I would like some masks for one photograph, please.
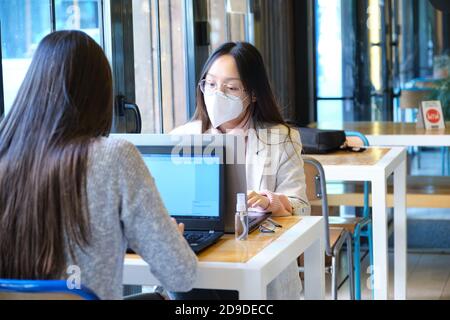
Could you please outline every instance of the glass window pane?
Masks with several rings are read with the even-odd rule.
[[[72,30],[70,29],[82,30],[88,34],[100,44],[101,44],[100,14],[101,8],[101,4],[99,0],[55,0],[56,30]]]
[[[155,31],[156,25],[154,24],[155,18],[154,10],[149,5],[155,1],[141,0],[133,0],[133,29],[134,51],[135,75],[135,85],[136,103],[139,107],[142,119],[142,133],[155,133],[160,132],[159,118],[160,120],[159,108],[157,60],[158,55],[157,50],[157,39],[155,39]]]
[[[210,41],[211,49],[213,50],[219,46],[227,40],[227,28],[223,26],[227,26],[226,5],[227,0],[208,0],[208,17],[210,28]]]
[[[186,66],[185,58],[183,6],[182,1],[176,0],[159,0],[160,12],[161,59],[162,88],[164,127],[164,132],[167,133],[176,127],[186,123],[188,119],[186,91]]]
[[[239,41],[248,40],[247,29],[248,5],[247,1],[243,0],[228,0],[227,7],[227,17],[229,40],[232,41]]]
[[[18,0],[14,1],[6,0],[0,0],[0,18],[2,37],[2,44],[3,82],[4,88],[5,110],[5,114],[9,111],[19,88],[27,71],[33,55],[41,39],[51,31],[50,7],[49,1],[33,0]]]
[[[51,32],[52,28],[50,1],[36,0],[0,0],[0,21],[2,28],[2,48],[3,78],[5,106],[5,114],[9,111],[11,106],[30,64],[33,54],[42,38]],[[56,30],[71,29],[80,29],[91,35],[100,45],[102,40],[101,29],[101,0],[55,0]]]
[[[338,127],[342,126],[343,122],[343,101],[339,100],[317,100],[317,119],[319,124],[326,126],[334,127]]]
[[[188,122],[186,88],[186,72],[187,66],[185,58],[186,52],[184,38],[184,8],[183,1],[175,0],[161,0],[157,1],[139,0],[133,0],[133,26],[135,73],[136,103],[141,111],[142,121],[142,133],[149,133],[170,132],[173,128]],[[159,8],[159,18],[157,14]]]
[[[342,59],[341,8],[341,0],[318,0],[316,9],[317,47],[317,88],[318,96],[323,98],[328,97],[341,97],[343,92],[342,87]]]
[[[367,10],[368,16],[368,21],[367,23],[369,40],[370,44],[370,78],[373,90],[374,91],[381,94],[384,89],[385,89],[382,82],[383,69],[382,66],[383,61],[382,50],[381,42],[383,41],[381,33],[382,29],[381,25],[382,23],[382,15],[379,0],[369,0],[369,6]]]
[[[208,8],[208,18],[210,29],[210,53],[222,44],[228,41],[252,41],[249,30],[252,29],[249,11],[249,4],[247,0],[208,0],[207,4]]]

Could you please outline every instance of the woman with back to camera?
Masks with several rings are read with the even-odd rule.
[[[255,209],[271,211],[274,216],[309,215],[310,209],[306,194],[305,179],[301,154],[301,143],[298,131],[291,129],[283,119],[271,88],[261,55],[255,47],[248,43],[237,42],[223,44],[210,56],[203,69],[197,91],[197,108],[193,118],[190,122],[174,130],[171,134],[202,134],[206,133],[219,134],[244,134],[246,143],[246,173],[248,192],[248,206]],[[299,299],[301,290],[301,285],[296,260],[268,286],[268,299]],[[231,298],[228,292],[195,290],[189,294],[172,294],[178,298],[206,297]]]
[[[108,61],[99,45],[86,34],[78,31],[62,31],[49,34],[40,44],[10,112],[0,124],[0,258],[0,279],[68,279],[68,266],[79,266],[81,283],[91,289],[102,299],[119,299],[123,297],[122,289],[124,258],[127,247],[132,249],[148,263],[152,272],[166,289],[186,291],[191,289],[196,276],[197,259],[181,234],[183,226],[177,226],[168,215],[150,174],[137,149],[126,141],[107,138],[111,128],[113,111],[112,75]]]

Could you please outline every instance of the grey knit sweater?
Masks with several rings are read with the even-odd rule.
[[[131,248],[149,264],[152,273],[168,291],[187,291],[191,289],[196,278],[197,258],[170,218],[163,204],[152,177],[144,163],[138,150],[129,142],[108,138],[101,138],[92,144],[88,161],[87,178],[87,194],[92,238],[89,246],[83,250],[76,249],[74,262],[69,258],[69,265],[79,266],[82,284],[90,288],[102,299],[122,299],[122,289],[124,258],[127,247]]]

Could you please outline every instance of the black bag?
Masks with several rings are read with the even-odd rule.
[[[312,128],[307,128],[301,127],[297,129],[299,130],[304,154],[324,154],[335,151],[339,150],[345,145],[346,141],[346,136],[344,131],[340,130],[323,130]]]

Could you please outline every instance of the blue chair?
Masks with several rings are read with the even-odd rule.
[[[306,191],[307,197],[311,204],[318,204],[321,208],[321,213],[324,218],[325,236],[325,267],[326,272],[331,273],[331,296],[332,300],[338,300],[338,290],[340,286],[347,278],[341,283],[338,283],[339,271],[341,267],[340,262],[340,256],[342,250],[346,244],[347,267],[350,291],[350,299],[355,300],[354,269],[352,251],[352,234],[343,227],[335,227],[329,223],[330,219],[325,174],[322,165],[315,159],[303,156],[304,164]],[[302,263],[300,258],[300,260],[300,266]]]
[[[363,213],[360,221],[355,224],[354,231],[352,234],[352,238],[354,245],[354,255],[353,259],[354,263],[355,287],[355,299],[360,301],[361,297],[361,237],[364,237],[368,239],[368,246],[370,265],[373,265],[373,248],[372,227],[372,223],[369,204],[369,189],[370,187],[369,182],[364,182],[363,190],[364,192],[364,202]],[[369,141],[362,133],[349,131],[345,133],[348,139],[353,137],[359,139],[363,146],[369,146]]]
[[[83,286],[79,289],[69,289],[65,280],[18,280],[0,279],[0,300],[99,300],[96,294],[89,289]]]

